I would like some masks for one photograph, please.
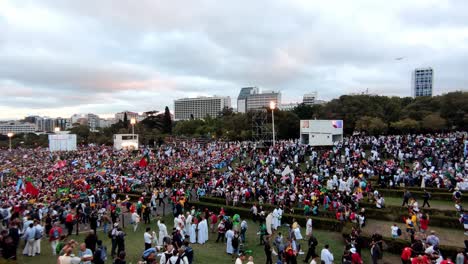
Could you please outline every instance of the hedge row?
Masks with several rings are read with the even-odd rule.
[[[250,218],[252,217],[250,209],[246,208],[229,206],[204,202],[191,202],[189,204],[203,209],[206,208],[211,211],[218,212],[222,206],[227,215],[231,215],[238,214],[244,218]],[[338,221],[334,219],[325,218],[319,217],[311,217],[313,221],[314,228],[327,230],[341,232],[343,227],[343,225]],[[292,225],[293,217],[301,226],[306,227],[307,218],[305,216],[301,215],[283,214],[282,219],[282,223],[291,223]]]
[[[404,222],[403,218],[408,217],[408,214],[401,214],[393,212],[390,210],[386,210],[387,208],[380,209],[374,208],[366,208],[366,215],[368,219],[373,219],[377,220],[390,221],[400,223]],[[452,217],[436,215],[429,215],[429,228],[432,226],[447,228],[460,229],[464,228],[456,217]]]
[[[379,220],[396,222],[401,223],[404,217],[408,216],[406,207],[390,206],[378,210],[373,203],[361,203],[366,209],[366,214],[368,219],[372,219]],[[429,226],[432,226],[448,228],[460,229],[461,227],[455,212],[449,211],[445,211],[434,209],[425,209],[424,211],[428,212],[430,217],[430,222]],[[225,206],[225,199],[213,197],[202,197],[199,201],[216,204],[221,206]],[[325,211],[321,210],[319,213],[319,217],[333,219],[335,219],[335,213],[331,211]],[[295,215],[304,215],[304,208],[294,208]],[[268,211],[272,211],[276,206],[269,204],[264,204],[263,208]],[[243,204],[239,202],[239,207],[249,208],[254,204],[251,202],[247,202]]]

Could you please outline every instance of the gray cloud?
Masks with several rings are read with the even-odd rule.
[[[422,66],[432,66],[435,70],[435,92],[440,93],[457,89],[466,89],[468,78],[464,73],[467,65],[468,43],[468,5],[463,1],[411,1],[397,0],[383,4],[370,0],[325,2],[295,1],[247,1],[223,2],[206,0],[197,2],[144,0],[139,2],[102,0],[104,1],[4,1],[0,3],[0,104],[8,108],[10,117],[18,117],[24,112],[22,108],[41,109],[52,108],[59,112],[68,111],[106,113],[128,109],[138,111],[161,109],[166,105],[172,106],[173,100],[180,97],[220,94],[235,97],[242,86],[255,85],[270,90],[281,90],[286,101],[299,100],[304,93],[317,90],[321,98],[330,99],[345,93],[368,90],[375,93],[405,96],[410,94],[411,69]],[[395,61],[395,57],[406,57],[401,61]]]

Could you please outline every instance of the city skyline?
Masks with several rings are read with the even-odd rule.
[[[102,117],[109,117],[126,109],[137,112],[156,110],[163,111],[166,105],[174,111],[174,99],[218,95],[236,98],[242,87],[255,86],[265,90],[281,91],[283,103],[300,102],[306,92],[317,91],[320,99],[330,100],[344,94],[359,93],[368,90],[373,94],[396,96],[411,96],[411,75],[415,68],[432,67],[437,75],[433,83],[433,96],[451,91],[468,89],[468,76],[464,73],[468,59],[468,22],[465,15],[468,11],[468,4],[464,1],[408,1],[400,0],[382,3],[370,0],[325,2],[297,1],[238,1],[230,3],[211,1],[194,2],[166,1],[99,1],[20,1],[0,1],[0,120],[19,119],[29,115],[50,116],[70,116],[76,113],[94,113]]]

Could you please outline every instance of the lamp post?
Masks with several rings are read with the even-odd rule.
[[[273,140],[273,146],[275,146],[276,139],[275,136],[275,130],[274,115],[274,111],[276,107],[276,103],[274,101],[270,101],[270,108],[272,111],[272,130],[273,134],[272,132]]]
[[[134,126],[136,123],[136,119],[135,118],[131,118],[130,122],[132,126],[132,135],[134,138]]]
[[[9,151],[13,150],[12,149],[12,141],[11,143],[12,138],[14,135],[15,134],[11,132],[10,131],[7,135],[9,139]]]

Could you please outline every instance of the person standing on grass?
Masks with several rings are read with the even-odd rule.
[[[333,255],[330,251],[329,249],[329,245],[327,243],[322,250],[321,253],[321,261],[325,262],[323,263],[326,264],[333,264],[334,259]]]
[[[308,262],[309,258],[315,259],[318,255],[316,253],[316,247],[318,244],[318,242],[316,238],[313,234],[311,234],[308,241],[308,251],[305,259],[304,262]]]
[[[113,259],[116,254],[117,245],[118,227],[118,223],[114,223],[114,227],[113,228],[110,232],[110,236],[112,245],[111,250],[111,256]]]
[[[420,221],[420,226],[419,224],[420,230],[425,240],[428,227],[429,222],[429,218],[428,214],[422,214]]]
[[[240,252],[238,257],[237,258],[235,262],[235,264],[243,264],[244,259],[245,261],[245,256],[243,252]]]
[[[230,255],[234,253],[234,249],[232,241],[233,241],[234,237],[234,231],[231,229],[225,233],[226,241],[226,253]]]
[[[266,238],[265,236],[265,241],[264,250],[266,258],[266,264],[273,264],[272,257],[272,249],[270,241],[270,237],[268,235]]]
[[[153,237],[151,233],[150,232],[151,228],[147,226],[146,231],[144,234],[144,238],[145,250],[149,249],[149,247],[150,249],[152,244],[153,238]]]
[[[466,209],[461,216],[459,220],[462,225],[463,223],[464,229],[464,234],[467,235],[468,235],[468,212]]]
[[[372,260],[372,264],[377,264],[379,259],[383,258],[382,257],[382,251],[378,242],[377,244],[377,241],[372,241],[371,244],[370,252]]]
[[[133,227],[134,232],[136,232],[136,231],[138,227],[138,225],[140,221],[140,217],[136,211],[134,211],[131,216],[131,219]]]
[[[410,190],[405,189],[404,192],[402,205],[401,205],[402,207],[406,205],[408,205],[409,200],[412,196],[410,192],[408,191]]]
[[[83,244],[80,244],[80,251],[79,249],[78,255],[81,259],[81,264],[91,264],[91,261],[93,261],[93,254],[91,250],[87,248],[85,243],[81,243]]]
[[[157,223],[159,230],[159,236],[158,245],[161,246],[163,245],[164,238],[168,236],[167,228],[164,222],[164,220],[159,219],[157,222]]]
[[[428,201],[430,200],[431,196],[431,194],[424,189],[423,199],[423,203],[422,207],[424,208],[426,204],[428,204],[426,205],[430,208],[431,207]]]
[[[248,226],[247,221],[244,219],[243,219],[240,226],[241,226],[241,231],[240,231],[241,233],[240,234],[242,243],[245,243],[246,239],[246,233]]]
[[[62,235],[63,231],[61,227],[59,222],[55,222],[57,223],[54,223],[54,227],[49,231],[49,239],[52,250],[52,253],[55,257],[56,253],[56,248],[59,240]]]
[[[203,244],[207,242],[208,240],[208,228],[207,221],[203,215],[202,218],[202,219],[198,225],[198,241],[196,241],[200,244]]]
[[[24,233],[23,237],[26,242],[25,247],[23,251],[23,254],[28,256],[30,257],[34,256],[34,252],[35,234],[35,230],[33,222],[32,224],[31,222]]]

